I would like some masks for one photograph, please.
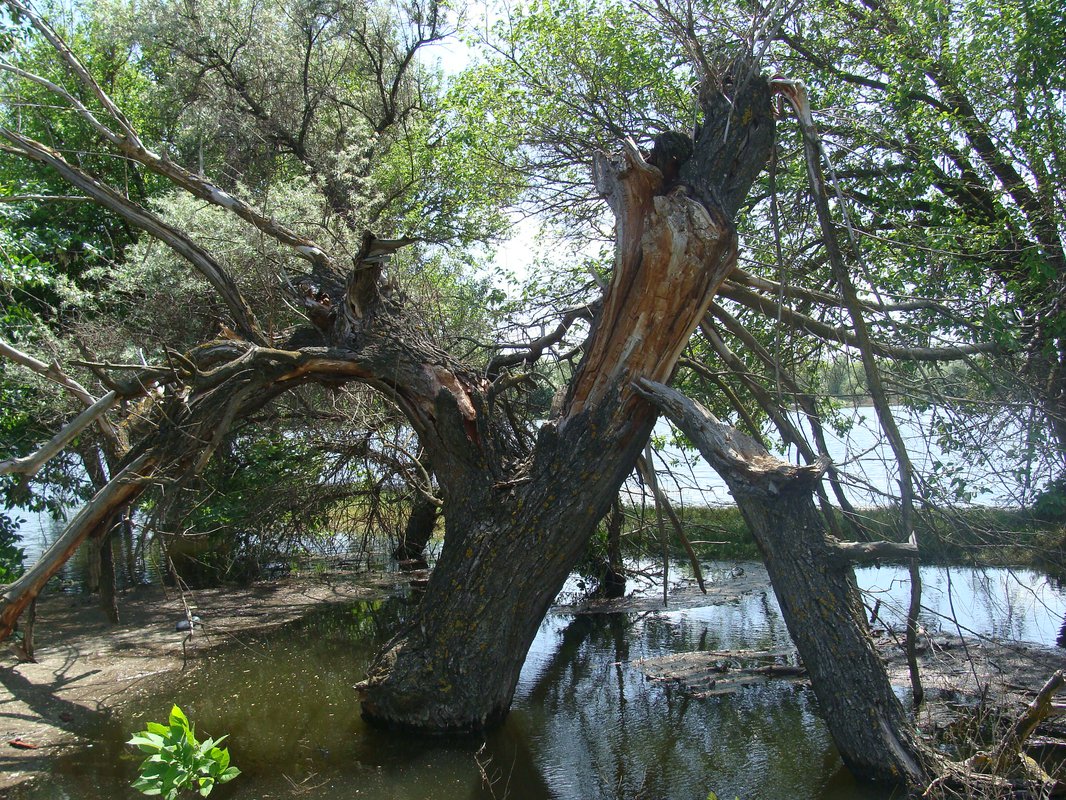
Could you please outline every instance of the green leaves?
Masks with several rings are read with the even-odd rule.
[[[178,706],[173,705],[167,724],[148,722],[145,730],[134,734],[127,743],[148,755],[139,768],[140,775],[132,784],[133,788],[148,796],[161,796],[168,800],[175,800],[183,790],[196,791],[203,797],[208,797],[215,785],[226,783],[239,775],[240,771],[231,765],[228,749],[217,747],[226,737],[208,738],[201,742],[197,741],[192,724]]]

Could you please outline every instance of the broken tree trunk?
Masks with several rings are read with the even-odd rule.
[[[773,128],[767,81],[753,73],[732,99],[711,88],[703,93],[706,121],[689,165],[681,165],[682,185],[665,185],[662,173],[645,160],[629,141],[621,158],[596,157],[593,176],[616,217],[616,263],[579,370],[570,385],[558,417],[541,426],[533,451],[525,456],[508,447],[486,401],[487,391],[471,377],[438,371],[439,389],[430,409],[405,399],[421,439],[433,462],[444,499],[445,535],[443,550],[414,619],[371,668],[361,688],[363,716],[387,726],[438,731],[478,729],[499,722],[508,711],[526,653],[547,610],[638,457],[657,417],[655,409],[636,395],[632,383],[638,378],[669,381],[683,348],[736,259],[736,236],[731,218],[768,156]],[[350,281],[347,325],[361,331],[375,304],[367,278]]]
[[[807,671],[827,724],[845,764],[857,775],[883,781],[923,787],[937,772],[938,758],[922,743],[891,686],[869,634],[850,563],[843,563],[812,497],[825,466],[821,464],[801,467],[777,460],[747,436],[718,421],[701,406],[668,387],[648,381],[640,381],[640,393],[655,403],[695,443],[706,460],[726,481],[760,549],[787,626]]]

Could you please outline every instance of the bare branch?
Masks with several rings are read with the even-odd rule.
[[[831,325],[778,303],[775,300],[728,281],[720,287],[718,294],[774,319],[778,319],[794,328],[803,330],[826,341],[835,341],[850,347],[859,347],[859,343],[853,331],[847,328]],[[954,361],[980,354],[1001,354],[1005,352],[1003,346],[994,341],[956,345],[948,347],[908,347],[872,340],[869,346],[875,355],[899,361]]]
[[[78,382],[65,373],[56,362],[47,364],[17,349],[0,338],[0,355],[20,364],[47,379],[65,388],[81,401],[89,409],[99,402]],[[120,434],[100,412],[93,419],[106,439],[115,447],[116,452],[123,450]]]
[[[145,454],[136,459],[122,470],[83,507],[58,538],[28,571],[13,583],[5,587],[0,595],[0,641],[10,635],[22,611],[35,599],[49,579],[58,572],[81,543],[102,525],[112,518],[115,513],[138,496],[147,484],[157,463],[155,457]]]
[[[266,343],[250,308],[233,280],[218,262],[185,234],[108,186],[66,161],[62,155],[43,144],[7,128],[0,128],[0,137],[12,143],[12,148],[0,148],[46,165],[54,169],[67,181],[106,208],[120,215],[131,224],[147,232],[187,259],[212,285],[226,304],[240,333],[255,342]]]
[[[77,195],[47,195],[24,194],[20,195],[12,195],[0,196],[0,203],[8,203],[31,202],[39,203],[44,202],[93,202],[93,198]]]
[[[235,197],[207,180],[147,148],[128,119],[62,39],[46,21],[19,0],[1,0],[7,5],[30,20],[31,24],[52,46],[68,68],[96,98],[119,125],[121,132],[117,133],[99,121],[84,104],[64,89],[48,80],[10,65],[1,65],[4,69],[43,86],[67,102],[103,138],[132,160],[169,180],[202,200],[227,209],[272,238],[294,249],[298,255],[316,267],[336,275],[337,268],[323,249],[314,242],[296,233],[239,198]]]
[[[126,116],[94,79],[87,69],[48,23],[29,6],[18,0],[3,0],[16,14],[29,20],[33,26],[52,46],[70,70],[78,79],[97,99],[119,125],[123,133],[135,146],[140,147],[140,142],[134,129]]]
[[[47,443],[34,453],[22,458],[10,459],[0,462],[0,475],[18,473],[31,478],[52,458],[61,452],[84,430],[98,420],[118,402],[118,394],[112,390],[79,414]]]
[[[884,559],[898,559],[908,561],[918,557],[918,549],[915,544],[886,541],[864,542],[846,542],[841,541],[832,543],[832,549],[845,561],[849,563],[868,563]]]

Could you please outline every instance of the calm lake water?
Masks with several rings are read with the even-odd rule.
[[[138,758],[121,743],[148,720],[165,718],[172,701],[183,707],[202,732],[229,733],[232,758],[245,774],[211,796],[221,798],[369,798],[395,800],[513,798],[517,800],[628,798],[704,800],[712,789],[722,798],[804,800],[884,800],[891,795],[879,787],[857,783],[842,767],[809,689],[784,684],[750,688],[732,696],[696,700],[668,684],[649,681],[636,666],[640,659],[698,650],[790,647],[773,592],[758,592],[721,605],[598,615],[549,613],[534,642],[522,672],[513,711],[502,728],[487,736],[450,739],[404,737],[369,728],[360,719],[351,686],[362,677],[369,658],[409,610],[405,598],[324,609],[267,637],[249,637],[233,631],[234,643],[204,656],[174,687],[138,699],[134,706],[101,724],[92,747],[61,757],[49,783],[17,793],[19,800],[137,796],[129,787]],[[1050,645],[1055,641],[1066,607],[1062,588],[1031,571],[926,568],[926,627],[955,631],[940,615],[953,606],[962,625],[981,635],[1000,635]],[[862,569],[859,583],[881,599],[883,620],[907,596],[903,569]],[[730,582],[734,563],[710,563],[705,568],[712,580]],[[744,563],[747,577],[764,573],[760,564]],[[498,779],[491,789],[484,786],[481,770]]]
[[[1062,467],[1054,462],[1054,447],[1042,447],[1031,438],[1036,433],[1012,415],[1005,414],[996,419],[953,421],[937,408],[917,410],[894,406],[892,410],[916,472],[922,476],[926,490],[934,499],[1002,507],[1018,507],[1031,504],[1037,493]],[[853,407],[839,411],[840,432],[825,425],[827,453],[841,472],[846,496],[856,507],[888,506],[899,493],[896,462],[872,407]],[[731,505],[733,501],[723,480],[692,451],[684,451],[673,445],[670,423],[660,418],[654,434],[667,443],[656,467],[671,474],[660,477],[660,483],[675,502],[693,505]],[[777,454],[794,464],[801,460],[793,448]],[[809,426],[802,414],[792,414],[794,423],[809,433]],[[943,444],[948,431],[959,447],[949,451]],[[1030,460],[1028,470],[1017,467],[1027,454]],[[639,494],[638,483],[630,480],[629,489]]]

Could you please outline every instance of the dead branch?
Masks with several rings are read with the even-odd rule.
[[[116,512],[132,501],[143,491],[158,463],[157,456],[146,454],[137,458],[123,469],[81,509],[59,537],[23,575],[0,591],[0,641],[10,635],[21,613],[39,594],[49,579],[57,573],[86,538],[113,518]]]
[[[0,338],[0,354],[66,389],[88,408],[92,408],[98,401],[79,382],[67,375],[55,361],[51,364],[47,364],[17,349]],[[117,430],[101,412],[95,415],[91,421],[96,423],[103,436],[112,444],[118,454],[124,452],[125,448]]]
[[[809,182],[823,241],[833,277],[840,290],[851,321],[855,344],[859,352],[878,420],[890,444],[899,469],[901,524],[904,535],[914,542],[914,489],[913,468],[906,444],[896,423],[875,357],[877,353],[857,289],[849,271],[833,224],[822,167],[822,161],[829,162],[815,124],[804,83],[776,78],[771,84],[794,108],[802,135]],[[917,624],[921,595],[921,582],[917,559],[909,561],[911,598],[907,618],[907,653],[914,705],[920,706],[924,694],[916,658]]]
[[[50,167],[67,181],[103,206],[164,243],[191,263],[196,270],[209,282],[226,304],[238,330],[251,341],[263,344],[265,339],[250,307],[230,275],[215,259],[183,232],[166,223],[157,216],[129,200],[125,196],[66,161],[61,154],[45,145],[7,128],[0,127],[0,138],[6,139],[13,146],[3,149]]]
[[[1037,727],[1052,712],[1052,700],[1066,682],[1066,673],[1060,670],[1053,674],[1030,703],[1023,713],[1013,724],[991,753],[983,759],[979,759],[978,763],[994,774],[1001,774],[1010,767],[1011,763],[1022,756],[1022,750],[1027,740]]]
[[[884,559],[898,559],[910,561],[918,556],[918,548],[916,544],[910,542],[904,543],[885,541],[863,542],[849,542],[840,541],[832,543],[832,547],[843,561],[855,564],[868,563]]]
[[[84,410],[61,430],[47,443],[30,455],[20,458],[10,459],[0,462],[0,475],[18,473],[31,478],[52,458],[61,452],[85,429],[96,422],[119,401],[116,391],[111,391]]]
[[[720,296],[733,300],[746,307],[827,341],[837,342],[850,347],[860,347],[854,332],[846,327],[830,325],[779,303],[771,298],[727,280],[719,290]],[[978,354],[1000,354],[1005,351],[1000,343],[993,341],[943,347],[903,347],[871,339],[870,347],[876,355],[894,360],[909,361],[956,361]]]
[[[651,453],[650,448],[645,455],[637,458],[637,468],[645,483],[653,492],[657,506],[661,508],[669,518],[673,527],[684,547],[698,585],[701,591],[706,595],[707,591],[698,557],[690,541],[685,533],[683,526],[667,495],[660,489],[654,470],[654,466],[649,457]]]

